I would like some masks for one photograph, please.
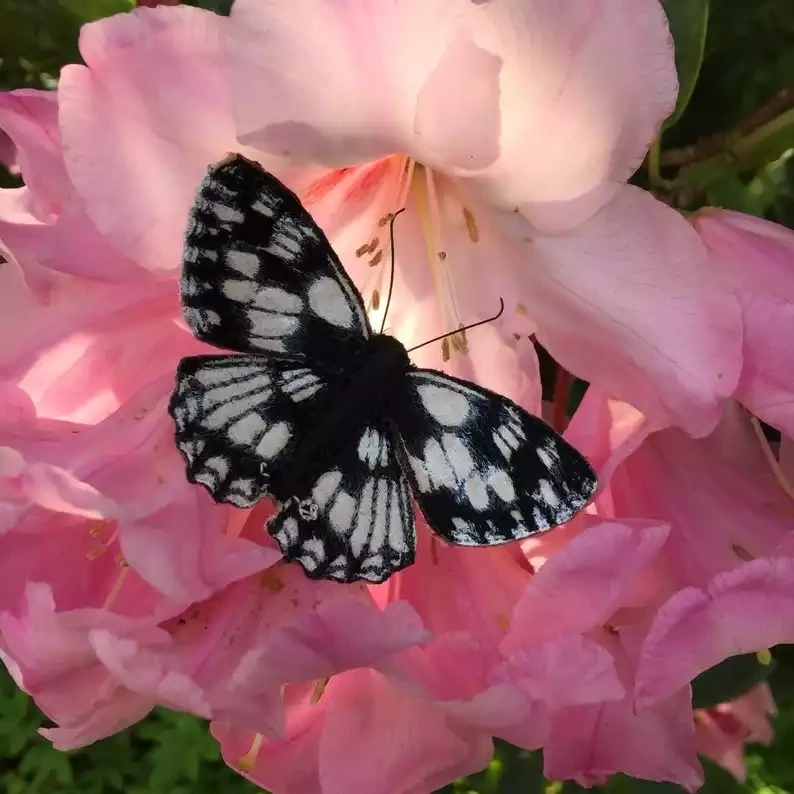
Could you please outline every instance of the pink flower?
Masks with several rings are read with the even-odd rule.
[[[596,457],[612,470],[609,486],[597,503],[596,510],[625,519],[652,515],[669,523],[671,531],[655,573],[655,584],[646,594],[646,628],[636,648],[635,699],[640,711],[672,696],[703,671],[736,654],[754,652],[794,640],[794,545],[790,544],[792,499],[766,455],[746,413],[736,404],[727,404],[723,420],[712,436],[694,441],[676,428],[648,434],[648,426],[637,412],[590,390],[569,430],[570,439],[586,452],[588,436],[603,450]],[[605,445],[612,445],[612,460]]]
[[[542,565],[533,586],[545,570],[557,568],[568,553],[587,538],[593,521],[612,521],[639,529],[651,518],[669,529],[635,573],[632,586],[621,585],[621,576],[605,574],[613,556],[625,564],[624,576],[631,578],[633,555],[593,536],[592,548],[579,554],[583,566],[566,588],[555,587],[538,605],[534,615],[545,614],[549,622],[538,619],[530,624],[535,635],[559,624],[571,624],[569,614],[603,627],[586,633],[611,653],[619,679],[629,691],[624,698],[565,709],[552,714],[544,744],[545,774],[552,778],[572,778],[590,786],[617,772],[655,780],[670,780],[694,791],[703,779],[694,752],[708,745],[718,751],[714,732],[705,735],[693,720],[688,685],[699,674],[733,654],[755,651],[794,639],[792,591],[794,580],[789,497],[780,485],[745,414],[737,404],[727,405],[722,422],[708,438],[693,440],[677,428],[660,430],[637,410],[590,388],[566,435],[596,464],[603,482],[610,477],[588,512],[557,531],[522,544],[532,564]],[[541,599],[544,590],[530,587],[520,603]],[[602,583],[596,584],[592,572],[605,565]],[[735,734],[731,739],[733,770],[738,756]],[[570,599],[570,608],[560,594],[564,591]]]
[[[768,685],[761,684],[735,700],[709,709],[698,709],[695,713],[695,728],[698,752],[711,758],[733,774],[742,783],[746,778],[746,770],[744,749],[747,743],[770,744],[775,734],[768,717],[777,713],[775,703]]]
[[[396,306],[391,323],[405,341],[415,342],[492,313],[501,295],[508,302],[504,329],[535,334],[568,370],[635,404],[648,415],[703,435],[715,425],[718,401],[732,392],[738,374],[741,331],[735,301],[708,270],[703,247],[678,214],[624,181],[636,167],[676,96],[674,66],[663,13],[656,0],[598,5],[577,2],[407,2],[389,5],[301,0],[284,9],[277,1],[237,0],[232,11],[229,44],[239,141],[268,153],[345,169],[324,181],[311,208],[332,232],[332,239],[369,299],[379,304],[385,268],[365,244],[383,237],[376,220],[403,205],[410,209],[398,222]],[[139,229],[151,222],[141,215]]]
[[[263,530],[271,505],[246,513],[215,504],[185,480],[165,408],[178,359],[203,351],[179,318],[177,279],[187,211],[206,166],[242,146],[301,194],[366,294],[376,323],[385,303],[385,214],[407,204],[397,223],[397,283],[387,325],[408,345],[491,314],[502,296],[510,298],[507,321],[417,352],[417,360],[472,378],[537,411],[541,391],[530,331],[570,370],[635,404],[622,415],[646,433],[674,423],[703,436],[715,426],[719,401],[733,392],[741,363],[737,299],[706,266],[705,251],[692,227],[649,195],[624,185],[674,101],[675,77],[664,17],[656,0],[470,3],[408,2],[388,5],[300,0],[290,3],[237,1],[231,21],[190,7],[143,9],[84,27],[79,45],[86,65],[64,68],[57,93],[18,91],[0,97],[0,124],[13,141],[26,186],[0,193],[0,240],[10,264],[0,274],[0,654],[15,677],[59,726],[46,732],[59,748],[76,747],[126,727],[158,703],[209,718],[228,762],[263,785],[284,792],[421,794],[486,764],[494,735],[546,752],[549,771],[588,782],[616,770],[697,786],[692,717],[680,675],[639,715],[633,710],[640,648],[661,603],[685,585],[666,569],[668,549],[691,543],[678,506],[661,515],[615,487],[604,492],[597,510],[540,543],[521,548],[466,550],[443,547],[423,531],[417,564],[378,588],[309,581],[296,567],[284,565]],[[617,472],[618,414],[604,409],[579,420],[598,442],[583,449]],[[668,447],[635,452],[670,480]],[[675,451],[689,439],[672,429],[660,432]],[[622,432],[622,452],[637,449],[639,437]],[[701,588],[716,574],[697,559]]]
[[[770,424],[794,437],[794,348],[790,342],[794,333],[794,231],[758,218],[727,211],[708,208],[693,216],[693,224],[707,248],[712,269],[724,277],[739,299],[744,323],[743,365],[735,397],[754,413]]]

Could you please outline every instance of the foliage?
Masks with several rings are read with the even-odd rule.
[[[794,4],[789,0],[662,0],[674,36],[681,89],[678,103],[648,161],[633,179],[675,206],[690,209],[708,203],[768,217],[794,227],[794,23]],[[219,791],[229,794],[259,791],[224,765],[204,721],[159,709],[134,728],[77,752],[59,753],[36,733],[44,720],[27,696],[20,692],[7,675],[1,675],[0,688],[0,789],[8,794],[125,792],[129,794],[182,794]],[[80,27],[85,22],[134,7],[134,0],[0,0],[0,89],[55,86],[61,65],[80,60],[76,44]],[[776,722],[777,739],[770,748],[750,747],[747,783],[738,783],[721,768],[707,762],[706,794],[783,794],[794,791],[794,769],[788,748],[794,740],[794,647],[774,649],[774,664],[754,656],[734,658],[701,675],[692,687],[695,704],[706,707],[747,690],[759,680],[769,679],[781,710]],[[545,781],[542,775],[542,756],[499,743],[491,766],[482,772],[445,788],[447,794],[572,794],[583,789],[576,784]],[[618,775],[600,790],[620,794],[675,794],[677,786],[632,780]],[[793,99],[766,118],[761,111],[786,87]],[[232,0],[189,0],[190,4],[227,14]],[[541,355],[544,384],[554,384],[553,362]],[[587,384],[577,383],[572,390],[580,398]],[[697,156],[687,159],[687,148],[692,147]]]

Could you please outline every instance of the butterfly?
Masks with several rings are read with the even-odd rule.
[[[207,171],[189,216],[180,286],[184,320],[198,339],[233,353],[187,357],[180,362],[169,407],[189,481],[203,485],[215,501],[247,509],[268,495],[279,504],[267,527],[287,561],[297,561],[310,578],[379,582],[415,561],[416,545],[413,499],[435,534],[458,546],[491,546],[528,537],[569,520],[585,505],[597,486],[594,473],[586,459],[542,421],[501,395],[438,371],[414,367],[404,346],[394,337],[372,331],[362,298],[325,236],[295,194],[262,167],[240,155],[230,155]]]

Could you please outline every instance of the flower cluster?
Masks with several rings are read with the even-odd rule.
[[[687,218],[628,182],[676,99],[676,75],[666,22],[658,0],[403,0],[399,2],[236,0],[230,19],[185,6],[144,8],[85,26],[79,44],[85,64],[65,67],[55,92],[20,90],[0,95],[3,160],[17,165],[25,186],[0,191],[0,428],[0,655],[13,676],[56,725],[42,732],[60,748],[76,748],[122,730],[159,704],[207,718],[229,764],[276,794],[423,794],[486,765],[496,736],[529,749],[544,747],[546,776],[592,784],[616,772],[698,788],[703,777],[696,753],[710,754],[740,777],[744,739],[769,739],[770,694],[763,686],[730,705],[692,712],[690,681],[729,656],[794,641],[794,490],[786,473],[794,470],[794,233],[755,218],[709,209]],[[181,320],[178,285],[182,239],[192,198],[206,168],[231,150],[256,159],[296,190],[331,240],[377,319],[393,254],[396,274],[388,327],[408,346],[490,314],[504,296],[507,310],[500,322],[416,351],[416,362],[469,378],[542,412],[535,338],[563,368],[591,384],[565,435],[597,468],[602,485],[591,507],[564,527],[518,546],[464,550],[443,545],[421,525],[417,563],[379,586],[311,581],[284,561],[263,528],[274,506],[264,503],[249,511],[218,505],[185,478],[166,408],[179,358],[204,351]],[[382,219],[403,206],[394,252],[385,247]],[[775,454],[755,416],[782,434]]]

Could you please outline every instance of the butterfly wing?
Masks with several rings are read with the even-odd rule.
[[[362,300],[323,233],[293,193],[259,165],[239,155],[232,155],[210,168],[199,189],[189,219],[183,258],[181,289],[184,318],[196,337],[217,347],[245,353],[261,352],[274,357],[306,361],[339,369],[372,333]]]
[[[300,433],[310,432],[319,401],[328,385],[329,376],[318,374],[310,368],[260,356],[238,355],[185,357],[178,366],[176,386],[168,407],[176,426],[176,442],[185,459],[188,479],[204,486],[216,501],[225,502],[241,507],[250,507],[269,493],[270,478],[288,458]]]
[[[394,438],[385,424],[374,422],[349,439],[336,458],[334,466],[318,475],[306,500],[290,499],[270,522],[268,530],[278,543],[286,560],[299,562],[310,578],[329,578],[341,582],[363,580],[381,582],[414,561],[416,540],[412,504],[409,488],[397,458]]]
[[[527,537],[567,521],[585,505],[597,486],[595,475],[587,461],[543,421],[532,416],[506,398],[475,385],[433,371],[417,369],[408,375],[406,395],[397,422],[402,445],[402,457],[410,474],[416,500],[431,528],[454,544],[466,546],[495,545]]]

